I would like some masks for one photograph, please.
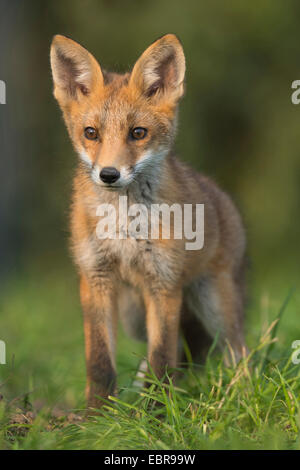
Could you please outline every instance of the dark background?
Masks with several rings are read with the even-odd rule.
[[[0,31],[0,78],[7,84],[7,105],[0,105],[0,150],[1,154],[0,181],[1,194],[0,203],[1,228],[0,237],[1,275],[7,280],[23,275],[35,265],[42,272],[71,265],[68,250],[68,210],[73,170],[77,158],[71,146],[57,105],[52,95],[52,84],[49,61],[49,49],[52,36],[57,33],[69,36],[81,43],[96,56],[103,67],[117,71],[128,70],[146,47],[158,37],[169,32],[177,33],[183,44],[187,59],[186,95],[181,105],[179,132],[176,147],[180,157],[215,178],[220,185],[231,194],[242,211],[247,229],[253,277],[267,283],[271,279],[295,282],[299,264],[300,140],[299,135],[300,107],[291,103],[291,83],[300,77],[300,3],[296,0],[223,1],[115,0],[9,1],[1,0]]]

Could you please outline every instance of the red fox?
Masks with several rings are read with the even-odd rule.
[[[107,73],[85,48],[67,37],[55,35],[51,47],[51,63],[54,86],[54,95],[60,105],[70,137],[79,156],[79,162],[74,181],[71,215],[72,250],[80,275],[80,295],[83,308],[87,373],[87,402],[89,407],[100,407],[103,399],[116,392],[116,369],[115,356],[118,315],[128,333],[138,338],[146,338],[148,346],[148,362],[158,378],[163,379],[167,367],[174,369],[178,364],[181,331],[194,357],[208,344],[209,338],[217,337],[221,349],[228,344],[238,360],[246,351],[243,330],[245,287],[245,233],[240,215],[229,197],[213,181],[193,170],[176,158],[173,152],[173,145],[176,132],[178,102],[184,93],[185,57],[181,43],[175,35],[167,34],[150,45],[137,61],[129,74]],[[204,204],[204,247],[197,250],[186,250],[186,237],[163,237],[159,218],[159,236],[155,238],[126,237],[102,238],[97,236],[97,209],[100,204],[112,205],[118,213],[119,196],[126,196],[130,204],[142,203],[149,207],[154,204],[182,207],[186,204]],[[117,232],[123,229],[118,225]]]

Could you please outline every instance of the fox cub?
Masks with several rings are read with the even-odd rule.
[[[116,370],[115,355],[118,315],[128,333],[135,337],[147,339],[149,363],[157,376],[162,380],[167,366],[174,369],[181,359],[182,350],[179,332],[182,333],[194,358],[205,349],[216,336],[221,349],[228,345],[238,361],[245,353],[243,330],[244,298],[245,234],[239,213],[228,196],[209,179],[188,167],[174,156],[173,145],[176,129],[177,105],[184,92],[185,58],[181,43],[175,35],[167,34],[150,45],[137,61],[129,74],[107,73],[86,49],[73,40],[60,35],[54,37],[51,48],[51,63],[54,86],[54,95],[60,105],[70,137],[79,156],[79,162],[74,181],[71,214],[72,252],[80,273],[80,293],[84,319],[87,384],[86,390],[88,406],[97,407],[102,405],[101,397],[105,398],[116,392]],[[116,223],[116,237],[97,237],[97,208],[102,204],[112,205],[118,215],[120,196],[126,196],[129,204],[178,206],[204,204],[204,244],[202,249],[192,250],[186,249],[187,237],[163,236],[161,217],[158,220],[159,237],[123,236],[123,227]],[[170,228],[176,224],[173,217]]]

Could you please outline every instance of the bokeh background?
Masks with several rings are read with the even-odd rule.
[[[291,103],[291,83],[300,77],[300,3],[296,0],[209,1],[189,0],[89,0],[33,1],[0,0],[0,78],[7,84],[7,105],[0,105],[0,215],[1,219],[0,244],[0,339],[6,340],[8,367],[0,369],[0,378],[10,375],[7,387],[11,396],[33,389],[43,390],[44,395],[59,401],[58,389],[70,405],[76,404],[84,383],[83,341],[76,275],[68,252],[68,210],[73,172],[77,159],[65,130],[60,111],[52,95],[52,85],[49,61],[49,49],[52,36],[57,33],[72,37],[94,54],[104,68],[122,72],[129,69],[146,47],[158,37],[169,32],[177,33],[183,44],[187,59],[186,95],[181,104],[179,131],[176,146],[179,155],[196,169],[207,173],[231,194],[242,212],[247,229],[251,266],[249,276],[250,305],[248,310],[247,333],[249,344],[255,343],[260,328],[274,318],[290,289],[297,287],[282,320],[280,335],[282,347],[288,350],[292,340],[299,339],[299,295],[297,289],[299,283],[300,187],[300,107]],[[135,361],[134,355],[143,350],[122,337],[119,349],[119,359],[125,375]],[[129,357],[121,353],[125,344],[135,352]]]

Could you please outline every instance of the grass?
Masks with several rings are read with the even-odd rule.
[[[262,292],[256,286],[253,301],[248,313],[247,339],[251,352],[249,357],[236,366],[225,366],[223,358],[212,353],[203,366],[187,364],[182,378],[175,386],[169,378],[164,386],[151,374],[147,377],[151,387],[144,389],[133,387],[137,366],[146,353],[145,345],[130,340],[120,330],[117,358],[120,395],[107,404],[101,416],[85,419],[81,415],[84,405],[85,368],[82,322],[74,271],[47,272],[47,274],[32,272],[8,283],[3,290],[0,305],[1,324],[0,339],[5,341],[7,349],[7,365],[0,365],[0,393],[4,396],[0,403],[0,449],[230,449],[300,449],[299,429],[300,425],[300,364],[293,364],[291,343],[299,338],[298,315],[300,300],[297,291],[289,296],[289,283],[281,290],[275,285]]]

